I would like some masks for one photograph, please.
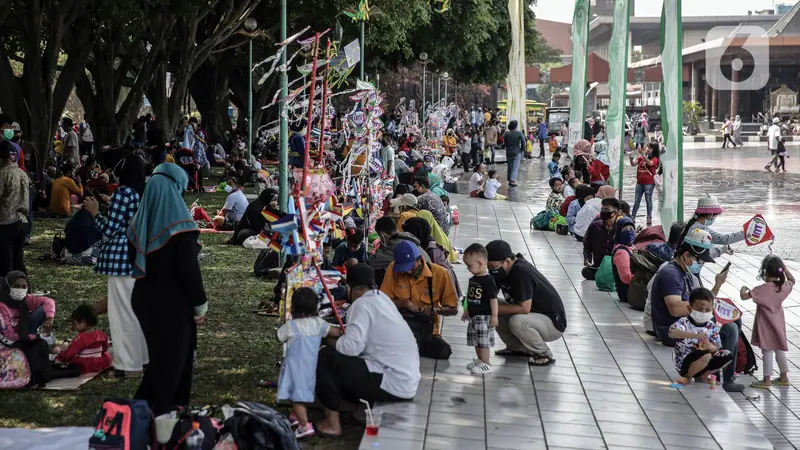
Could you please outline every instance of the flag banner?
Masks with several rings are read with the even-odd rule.
[[[608,112],[606,119],[606,133],[608,141],[608,157],[610,161],[610,172],[609,183],[616,189],[621,192],[623,184],[624,145],[623,147],[627,91],[626,87],[627,81],[628,51],[630,11],[630,0],[616,0],[614,10],[613,27],[609,49],[610,58],[609,89],[610,94]]]
[[[583,135],[585,117],[587,70],[588,42],[588,33],[590,18],[590,0],[576,0],[573,19],[572,34],[572,75],[569,95],[570,111],[568,149],[568,155],[572,157],[573,148]]]
[[[670,227],[674,222],[682,220],[683,211],[682,164],[682,40],[681,0],[664,0],[661,21],[661,45],[663,81],[661,103],[662,126],[665,130],[666,152],[661,156],[662,178],[662,204],[660,214],[661,221],[665,234],[669,234]]]
[[[525,134],[527,127],[526,103],[525,52],[525,29],[524,22],[525,10],[529,2],[522,0],[508,0],[508,9],[511,25],[511,47],[509,51],[509,72],[507,78],[508,95],[507,106],[507,123],[514,119],[519,122],[519,130]]]
[[[744,224],[745,242],[748,246],[754,246],[765,242],[774,240],[775,236],[769,227],[764,218],[761,214],[756,214],[753,218]]]
[[[738,320],[742,317],[742,311],[733,303],[731,299],[725,298],[715,298],[713,305],[715,319],[718,324],[723,325]]]

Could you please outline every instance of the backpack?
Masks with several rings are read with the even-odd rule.
[[[556,231],[558,225],[562,225],[567,226],[566,218],[560,214],[556,214],[551,220],[549,224],[549,231]]]
[[[49,358],[50,352],[50,348],[46,341],[40,338],[32,340],[17,340],[10,346],[23,352],[29,368],[30,374],[29,386],[41,386],[47,383],[53,379],[52,365]]]
[[[740,330],[738,346],[737,347],[737,353],[735,363],[735,372],[751,375],[758,369],[756,357],[752,348],[743,331]]]
[[[153,450],[178,450],[184,448],[186,439],[193,430],[193,423],[198,423],[204,436],[202,446],[202,450],[211,450],[216,446],[218,430],[221,426],[216,419],[210,417],[213,413],[213,408],[210,413],[206,415],[200,415],[195,412],[179,413],[180,418],[173,428],[172,434],[168,442],[162,446],[158,446]]]
[[[25,387],[30,383],[31,375],[30,368],[23,352],[19,349],[14,349],[0,348],[0,367],[3,367],[0,371],[0,390],[20,389]]]
[[[89,440],[89,450],[146,450],[150,442],[150,435],[154,425],[152,414],[146,401],[130,399],[107,399],[101,407],[95,421],[95,433]]]
[[[227,406],[223,408],[226,418],[222,431],[223,435],[221,441],[226,441],[232,438],[239,450],[300,450],[299,445],[289,422],[285,417],[273,409],[258,403],[250,402],[237,402],[236,406],[232,408]]]
[[[549,230],[550,224],[551,219],[554,217],[554,213],[551,211],[542,211],[532,218],[530,222],[530,227],[536,230],[545,231]]]
[[[254,263],[254,276],[259,277],[267,277],[271,269],[276,268],[280,266],[280,257],[279,253],[274,251],[271,248],[260,250],[259,254]]]

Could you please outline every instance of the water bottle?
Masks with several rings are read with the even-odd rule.
[[[192,426],[192,430],[187,437],[185,441],[185,450],[202,450],[203,446],[204,438],[204,434],[200,428],[200,424],[197,422],[193,422]]]

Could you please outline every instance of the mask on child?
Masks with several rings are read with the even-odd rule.
[[[716,218],[709,218],[711,219],[706,219],[705,226],[709,227],[714,225],[715,219]]]
[[[691,319],[698,323],[706,323],[712,320],[713,316],[713,312],[706,312],[692,311],[690,314]]]
[[[9,295],[12,299],[16,301],[20,301],[24,300],[27,295],[27,289],[21,288],[11,288],[9,294]]]
[[[620,235],[620,243],[623,245],[629,246],[633,244],[636,235],[634,230],[623,230]]]
[[[233,191],[233,187],[229,185],[226,185],[224,189],[226,193],[231,193]]]

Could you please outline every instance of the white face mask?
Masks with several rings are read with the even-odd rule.
[[[713,316],[713,312],[707,312],[691,311],[690,317],[697,323],[706,323],[712,320]]]
[[[9,294],[10,297],[14,300],[18,301],[22,301],[27,295],[27,289],[23,288],[11,288]]]
[[[230,193],[235,189],[230,185],[226,185],[224,189],[226,193]]]

